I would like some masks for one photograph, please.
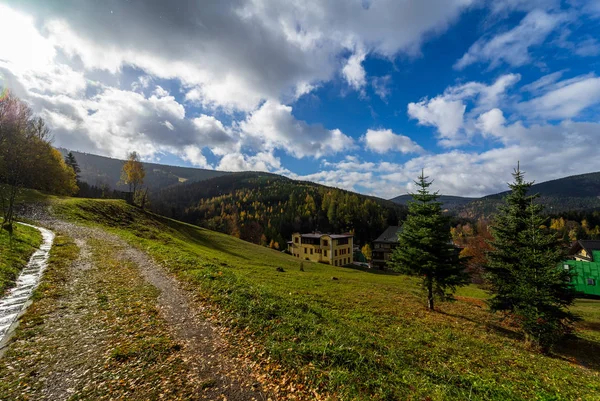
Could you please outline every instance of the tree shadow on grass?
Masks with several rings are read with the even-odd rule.
[[[596,371],[600,371],[600,342],[580,337],[576,337],[574,338],[569,338],[562,343],[555,347],[552,356]]]
[[[523,340],[525,338],[522,334],[508,328],[502,327],[501,325],[489,322],[471,318],[463,315],[455,314],[443,311],[437,310],[436,312],[443,315],[456,319],[461,319],[475,324],[480,327],[490,331],[493,331],[498,334],[511,339],[519,341]]]
[[[399,273],[387,270],[383,270],[370,268],[354,265],[346,265],[342,267],[344,268],[373,274],[382,275],[395,276],[402,275]]]

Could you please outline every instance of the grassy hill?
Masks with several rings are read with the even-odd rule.
[[[99,186],[107,185],[112,189],[126,190],[128,187],[119,184],[122,168],[124,161],[119,159],[115,159],[91,154],[72,151],[81,169],[80,179],[90,185]],[[145,183],[151,190],[156,190],[180,183],[189,182],[200,181],[228,174],[227,172],[195,168],[182,167],[151,163],[143,163],[146,172]],[[66,149],[59,149],[64,156],[70,151]]]
[[[295,376],[284,387],[292,394],[305,394],[307,399],[316,399],[313,389],[322,395],[345,400],[448,400],[452,399],[493,400],[541,399],[548,400],[595,400],[600,398],[600,310],[598,301],[581,300],[574,309],[585,318],[578,326],[578,339],[566,344],[553,355],[545,356],[528,350],[509,322],[490,314],[484,306],[485,293],[472,285],[460,291],[457,303],[441,303],[438,312],[426,312],[415,278],[304,262],[301,272],[300,262],[290,256],[225,235],[141,211],[122,202],[79,199],[59,199],[54,201],[54,211],[64,218],[88,225],[99,226],[117,234],[146,252],[211,304],[213,319],[226,326],[238,351],[249,356],[276,378],[289,371]]]
[[[283,246],[293,232],[309,232],[317,230],[324,232],[342,232],[355,231],[357,240],[362,244],[371,241],[382,233],[388,225],[396,225],[405,216],[405,208],[385,200],[358,194],[309,182],[297,181],[274,174],[253,172],[243,172],[230,174],[200,182],[194,182],[168,188],[154,194],[151,200],[153,210],[160,214],[225,233],[230,234],[254,243],[266,245],[273,241]]]

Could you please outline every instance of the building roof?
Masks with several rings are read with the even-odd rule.
[[[353,234],[337,234],[317,233],[308,233],[306,234],[301,234],[302,239],[303,238],[311,238],[318,239],[324,236],[328,236],[332,238],[332,239],[349,238],[353,237]]]
[[[394,243],[398,242],[398,233],[402,230],[402,226],[390,226],[373,242],[381,242]]]
[[[573,243],[569,252],[569,255],[574,255],[578,253],[580,249],[584,249],[590,256],[591,261],[593,257],[593,251],[600,251],[600,240],[578,240]]]

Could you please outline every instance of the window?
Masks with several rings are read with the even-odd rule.
[[[323,253],[324,257],[327,257],[327,250],[324,250]]]
[[[295,237],[295,243],[299,243],[299,237]]]
[[[307,248],[304,248],[304,252],[306,255],[307,251]]]
[[[313,254],[313,250],[311,247],[310,252],[311,256]]]
[[[328,245],[329,247],[328,241],[329,240],[323,240],[323,246],[327,247]]]
[[[595,286],[596,284],[596,280],[592,278],[588,278],[587,281],[587,285]]]
[[[334,256],[337,257],[338,255],[338,251],[336,250],[334,250]]]

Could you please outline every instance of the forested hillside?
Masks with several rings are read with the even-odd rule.
[[[81,152],[71,151],[75,157],[81,170],[79,176],[80,180],[92,186],[101,187],[107,187],[111,189],[126,190],[127,186],[119,183],[121,176],[121,172],[124,160],[110,158]],[[194,168],[173,166],[144,162],[143,164],[146,174],[144,182],[147,187],[151,190],[156,190],[180,183],[187,182],[200,181],[228,174],[227,172]],[[69,150],[64,149],[60,149],[64,157],[68,154]]]
[[[201,182],[177,186],[163,190],[154,195],[152,202],[154,210],[161,214],[235,236],[254,243],[283,248],[293,232],[299,231],[306,232],[317,230],[324,232],[354,232],[358,243],[369,242],[375,238],[389,225],[396,225],[405,216],[405,208],[384,200],[365,196],[308,182],[302,182],[267,173],[235,173]]]
[[[472,201],[476,200],[476,198],[472,198],[456,196],[441,195],[438,200],[442,203],[442,207],[446,210],[453,211],[467,204]],[[412,200],[412,196],[408,194],[404,195],[400,195],[390,200],[397,204],[402,205],[406,205]]]

